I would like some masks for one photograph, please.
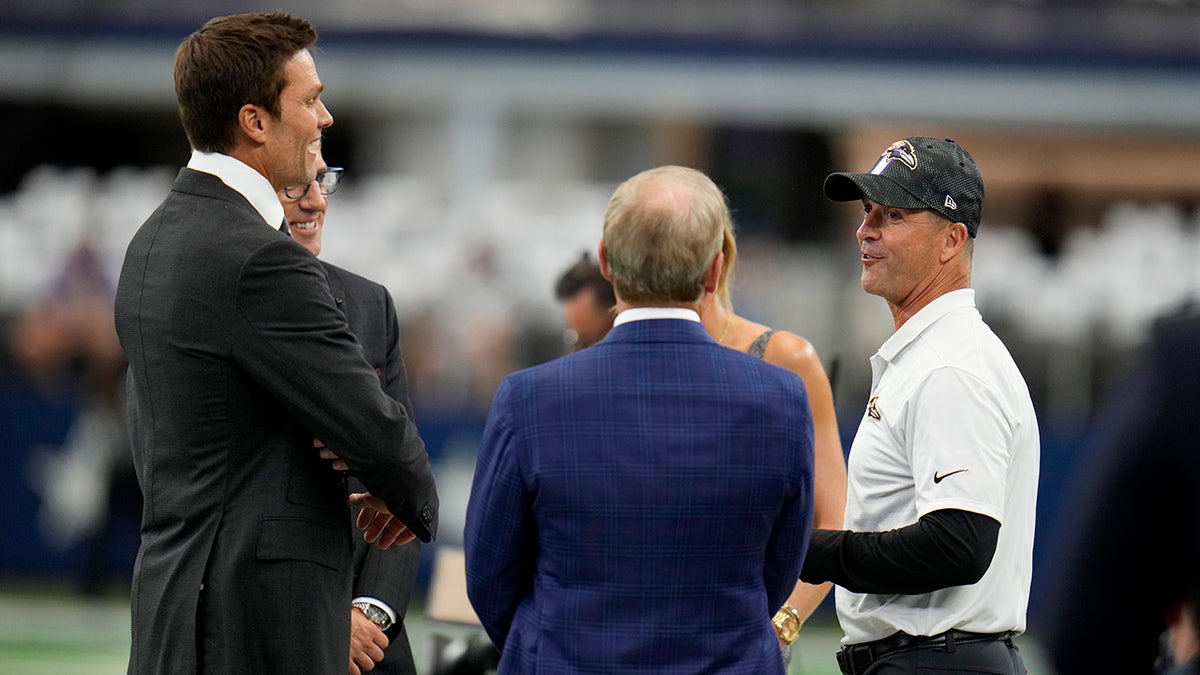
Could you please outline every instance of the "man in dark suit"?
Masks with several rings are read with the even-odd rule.
[[[144,499],[142,540],[133,577],[131,673],[335,673],[346,669],[350,635],[351,541],[344,480],[312,447],[315,436],[338,455],[395,517],[373,522],[367,537],[383,546],[415,537],[428,542],[436,531],[437,496],[424,447],[404,407],[386,395],[333,298],[319,263],[286,234],[277,190],[312,181],[320,161],[321,131],[333,121],[320,99],[322,87],[308,49],[317,36],[306,21],[278,13],[215,18],[187,38],[177,51],[175,75],[181,118],[194,152],[167,198],[136,233],[129,246],[119,282],[115,310],[118,335],[129,362],[131,442]]]
[[[479,455],[467,513],[465,539],[468,595],[487,633],[501,651],[500,672],[784,673],[777,635],[769,619],[795,585],[811,528],[813,449],[811,414],[802,381],[793,373],[719,345],[707,335],[694,308],[704,295],[715,290],[723,262],[721,244],[729,212],[720,190],[702,173],[679,167],[663,167],[638,174],[617,189],[607,210],[599,260],[616,293],[618,317],[608,336],[593,347],[505,378],[495,397]]]
[[[1094,673],[1148,674],[1156,672],[1155,660],[1168,616],[1174,612],[1173,638],[1179,643],[1200,639],[1199,635],[1181,635],[1182,631],[1195,630],[1195,623],[1178,615],[1200,608],[1200,459],[1196,433],[1197,413],[1200,409],[1200,316],[1193,307],[1190,311],[1158,321],[1139,367],[1122,384],[1122,391],[1100,415],[1092,446],[1079,464],[1081,469],[1064,503],[1069,505],[1057,530],[1064,535],[1056,542],[1058,561],[1048,603],[1049,629],[1042,637],[1057,672],[1063,675]],[[1200,673],[1200,658],[1178,666],[1178,672]]]
[[[350,675],[371,671],[379,675],[415,675],[415,665],[404,621],[418,569],[421,544],[416,541],[382,550],[354,537],[354,578],[351,616]],[[344,312],[351,331],[361,344],[367,361],[375,370],[387,395],[402,404],[411,417],[412,406],[408,391],[406,371],[400,344],[399,325],[392,296],[385,287],[327,262],[320,261],[326,273],[335,302]],[[290,231],[294,239],[316,257],[321,253],[325,217],[330,198],[340,183],[342,168],[321,167],[314,181],[305,186],[289,187],[279,193]],[[351,478],[350,489],[357,492],[366,490],[359,480]]]

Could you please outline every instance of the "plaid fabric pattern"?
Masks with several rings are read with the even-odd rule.
[[[648,320],[619,325],[597,346],[506,378],[495,397],[480,452],[466,520],[467,581],[470,598],[491,639],[502,649],[501,673],[784,673],[770,616],[785,601],[797,578],[811,529],[813,453],[811,416],[802,381],[793,373],[716,344],[696,321]]]

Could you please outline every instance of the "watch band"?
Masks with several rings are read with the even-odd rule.
[[[789,604],[784,604],[782,608],[775,614],[771,621],[775,628],[780,641],[786,645],[791,645],[798,638],[803,622],[798,611],[794,607]]]
[[[358,609],[371,621],[384,631],[388,630],[392,624],[392,619],[383,609],[369,602],[363,601],[353,602],[352,606]]]

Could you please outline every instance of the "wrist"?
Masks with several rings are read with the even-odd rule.
[[[357,600],[352,603],[352,607],[362,613],[366,618],[379,627],[381,631],[386,631],[391,627],[394,622],[390,615],[384,609],[373,603],[362,600]]]

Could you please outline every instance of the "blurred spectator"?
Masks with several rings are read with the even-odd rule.
[[[1197,620],[1197,606],[1189,602],[1181,602],[1172,606],[1167,615],[1167,629],[1162,660],[1166,668],[1165,675],[1195,675],[1200,672],[1200,624]]]
[[[615,317],[614,309],[616,302],[611,283],[603,277],[599,264],[585,251],[576,263],[566,270],[557,280],[555,290],[556,299],[562,304],[563,318],[567,328],[564,332],[564,342],[577,349],[585,348],[602,340],[611,328]]]
[[[1074,507],[1064,515],[1058,577],[1053,587],[1051,627],[1045,641],[1060,675],[1108,672],[1129,675],[1154,672],[1160,637],[1173,610],[1179,616],[1179,602],[1196,604],[1200,587],[1200,493],[1194,488],[1200,477],[1200,459],[1193,429],[1200,404],[1200,350],[1200,314],[1193,312],[1159,322],[1143,360],[1109,410],[1100,415],[1095,443],[1079,464],[1083,469],[1066,501]],[[1186,621],[1176,620],[1175,643],[1182,648],[1187,638]],[[1175,672],[1198,672],[1194,660],[1189,669]]]
[[[141,499],[124,428],[123,401],[124,357],[117,340],[113,320],[113,285],[91,244],[85,239],[74,248],[45,297],[19,314],[8,337],[14,358],[37,385],[44,388],[60,385],[64,377],[77,375],[81,393],[81,406],[59,451],[37,450],[31,455],[29,469],[32,487],[43,498],[38,520],[43,539],[62,550],[78,543],[84,544],[81,583],[84,593],[97,593],[110,576],[111,543],[114,522],[122,516],[140,519]]]

